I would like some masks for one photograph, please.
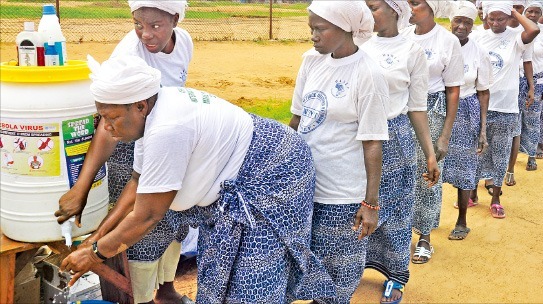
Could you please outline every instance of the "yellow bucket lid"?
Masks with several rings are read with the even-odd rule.
[[[0,82],[32,83],[68,82],[66,81],[84,80],[89,79],[90,71],[85,60],[68,60],[66,65],[62,66],[17,66],[15,62],[4,62],[0,64]]]

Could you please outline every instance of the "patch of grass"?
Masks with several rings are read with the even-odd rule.
[[[274,99],[262,100],[247,100],[242,98],[234,102],[248,112],[264,117],[270,118],[278,121],[285,124],[288,124],[290,120],[292,115],[290,112],[291,100],[278,100]]]
[[[60,14],[61,18],[86,19],[102,19],[106,18],[119,19],[132,19],[131,11],[124,7],[112,8],[105,8],[97,10],[95,6],[81,6],[79,7],[60,7]],[[35,7],[10,5],[2,5],[2,9],[0,11],[0,18],[34,18],[41,17],[42,13],[42,7],[38,6]]]

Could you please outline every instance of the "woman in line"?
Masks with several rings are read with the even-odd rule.
[[[409,266],[412,229],[412,210],[415,197],[416,166],[415,141],[412,134],[416,134],[426,158],[428,183],[430,187],[439,179],[439,172],[431,139],[426,110],[427,106],[428,70],[425,54],[421,47],[411,40],[399,35],[399,31],[409,24],[410,8],[406,1],[392,0],[383,1],[377,0],[365,0],[375,19],[374,31],[378,33],[360,47],[381,67],[389,87],[390,101],[390,110],[388,114],[388,126],[389,140],[383,142],[383,153],[382,174],[379,191],[380,204],[378,228],[369,238],[365,268],[374,268],[386,277],[381,303],[400,303],[403,296],[403,290],[409,279]]]
[[[291,109],[293,115],[290,124],[306,141],[310,147],[315,160],[316,182],[311,246],[316,255],[322,260],[337,289],[337,297],[317,298],[316,303],[348,303],[359,284],[365,264],[367,237],[377,228],[379,203],[378,195],[382,160],[382,140],[388,140],[387,122],[388,86],[379,68],[354,42],[353,38],[367,39],[372,35],[374,21],[371,13],[363,1],[313,1],[309,8],[309,22],[314,48],[303,54],[303,61],[298,73]]]
[[[448,1],[438,1],[408,0],[412,10],[410,21],[413,25],[401,33],[418,44],[425,50],[429,72],[429,83],[427,101],[427,109],[431,136],[439,168],[443,171],[443,160],[448,150],[449,141],[458,106],[460,87],[464,82],[463,77],[463,62],[460,43],[456,37],[443,27],[435,23],[434,17],[448,17],[450,5]],[[429,188],[421,175],[427,171],[426,160],[421,146],[417,144],[417,177],[413,221],[413,228],[420,236],[415,248],[412,263],[421,264],[428,262],[434,250],[430,238],[431,231],[439,226],[442,198],[442,179],[440,178],[435,186]]]
[[[149,65],[158,69],[162,72],[161,84],[167,86],[185,86],[189,63],[192,57],[193,45],[190,34],[176,25],[184,19],[187,2],[178,0],[164,1],[128,1],[133,18],[134,28],[117,45],[111,57],[134,55],[144,59]],[[135,303],[170,302],[178,302],[184,299],[174,288],[175,271],[180,258],[181,242],[187,233],[188,228],[178,229],[181,217],[173,211],[168,211],[164,218],[151,233],[127,250],[134,299]],[[134,143],[124,143],[116,141],[103,129],[103,122],[100,122],[85,158],[83,166],[77,181],[71,189],[59,199],[58,223],[63,222],[74,215],[78,226],[94,179],[107,160],[108,174],[108,185],[111,205],[114,205],[131,176],[133,160]],[[88,239],[87,243],[97,240],[106,232],[100,226],[95,233]],[[113,267],[118,264],[111,262]],[[185,302],[189,299],[184,297]]]
[[[533,103],[519,103],[520,111],[522,114],[522,128],[520,142],[520,147],[528,156],[526,170],[531,171],[537,169],[537,165],[536,160],[538,145],[540,141],[542,124],[541,123],[541,117],[543,90],[543,36],[538,34],[533,43],[532,64],[533,68],[535,93]],[[537,22],[542,15],[543,5],[540,1],[532,1],[527,4],[524,15],[538,26],[541,31],[543,27],[542,23]]]
[[[487,31],[476,40],[482,47],[488,51],[493,69],[493,75],[494,81],[490,87],[490,97],[487,118],[487,139],[490,147],[482,156],[478,165],[478,178],[484,177],[491,178],[494,182],[490,209],[491,215],[495,218],[505,218],[505,211],[500,201],[501,186],[506,172],[513,138],[513,131],[517,120],[519,109],[518,105],[519,85],[519,63],[523,53],[539,33],[539,29],[537,25],[515,10],[511,1],[483,1],[483,7],[490,30]],[[525,30],[517,32],[507,27],[509,18],[516,18]],[[476,187],[471,197],[477,197],[477,189]]]
[[[334,285],[321,263],[310,250],[310,240],[315,174],[309,147],[293,130],[276,122],[248,114],[240,108],[208,93],[181,87],[160,87],[161,72],[149,66],[137,56],[113,57],[102,64],[91,64],[91,92],[95,99],[98,112],[104,121],[104,128],[116,139],[124,142],[136,141],[134,155],[134,172],[113,210],[125,216],[107,222],[109,232],[89,247],[83,247],[72,253],[62,263],[60,268],[73,274],[70,286],[94,264],[125,250],[153,229],[170,208],[182,213],[183,223],[199,225],[198,288],[196,303],[286,303],[296,299],[309,299],[334,295]]]
[[[486,120],[489,98],[489,89],[492,79],[492,69],[488,54],[475,42],[468,36],[472,30],[474,21],[477,16],[477,8],[470,2],[462,1],[454,4],[450,18],[452,33],[457,36],[461,45],[464,64],[464,78],[465,84],[461,85],[459,107],[455,121],[449,146],[449,152],[444,161],[443,181],[452,184],[457,190],[457,201],[454,207],[458,209],[458,217],[454,228],[448,236],[449,240],[462,240],[466,238],[471,229],[467,227],[467,208],[478,204],[477,200],[470,199],[470,192],[477,187],[476,176],[478,158],[488,147],[486,136]]]
[[[518,154],[520,150],[527,151],[521,145],[521,136],[523,128],[534,128],[530,125],[523,126],[530,120],[529,113],[525,113],[524,109],[530,108],[534,102],[535,94],[535,88],[534,71],[532,62],[533,58],[534,45],[532,42],[523,53],[520,64],[519,83],[519,92],[518,99],[519,113],[517,122],[513,134],[513,139],[508,166],[505,178],[505,185],[510,186],[517,185],[514,176],[515,165],[517,161]],[[512,7],[520,14],[524,13],[528,1],[522,0],[515,0]],[[508,28],[518,33],[523,31],[523,28],[515,18],[510,18],[508,22]],[[532,160],[529,159],[525,170],[532,171],[537,168],[534,157]],[[530,121],[530,123],[539,123],[534,121]],[[524,138],[526,144],[526,135]],[[529,114],[527,118],[525,114]],[[535,150],[533,154],[535,157]]]

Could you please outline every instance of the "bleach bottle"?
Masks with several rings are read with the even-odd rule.
[[[58,17],[56,16],[56,12],[55,8],[53,4],[45,4],[43,7],[43,14],[38,26],[38,32],[42,34],[44,38],[45,37],[52,38],[59,57],[59,65],[63,65],[67,62],[66,44],[66,40],[62,33]]]
[[[34,22],[24,22],[24,30],[17,35],[16,39],[18,59],[18,66],[44,66],[44,45],[42,37],[40,34],[34,31]]]

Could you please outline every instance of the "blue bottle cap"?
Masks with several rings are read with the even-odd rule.
[[[43,15],[56,15],[56,13],[55,6],[52,4],[44,4],[43,7]]]

